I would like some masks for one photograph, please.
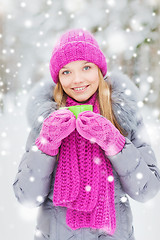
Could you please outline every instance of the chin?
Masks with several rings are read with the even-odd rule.
[[[78,98],[74,98],[76,101],[82,103],[87,101],[90,97],[84,97],[80,98],[81,97]]]

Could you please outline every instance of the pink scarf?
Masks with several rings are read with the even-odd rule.
[[[101,229],[106,230],[108,234],[113,235],[116,227],[116,222],[114,198],[114,181],[111,164],[98,144],[91,142],[80,135],[76,129],[71,134],[62,141],[57,169],[55,178],[53,200],[54,205],[59,206],[67,207],[66,222],[69,227],[73,229],[83,228],[87,227],[97,229]],[[99,113],[99,107],[97,99],[97,92],[84,104],[92,104],[94,113]],[[66,106],[81,105],[77,102],[68,96],[66,102]]]

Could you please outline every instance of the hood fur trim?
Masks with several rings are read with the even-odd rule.
[[[112,91],[111,95],[113,112],[118,122],[123,129],[128,132],[136,129],[138,118],[139,120],[139,110],[136,103],[140,100],[138,88],[135,85],[128,77],[120,72],[111,73],[110,77],[106,77],[105,80],[111,85]],[[46,80],[36,84],[29,94],[26,111],[27,119],[30,126],[36,130],[40,131],[41,126],[43,121],[49,114],[57,109],[57,105],[54,100],[53,96],[53,92],[55,85],[52,81],[46,81]]]

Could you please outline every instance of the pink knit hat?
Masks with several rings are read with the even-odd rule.
[[[98,44],[94,37],[90,32],[80,29],[73,29],[66,32],[61,36],[53,50],[52,55],[50,62],[50,71],[54,82],[57,83],[58,81],[58,75],[61,68],[67,64],[73,61],[81,60],[85,60],[89,62],[91,62],[97,65],[100,69],[104,77],[106,75],[107,71],[107,65],[106,60],[104,55],[100,49]]]

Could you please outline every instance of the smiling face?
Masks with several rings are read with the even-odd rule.
[[[99,83],[99,76],[98,72],[99,68],[93,63],[85,61],[73,61],[75,62],[71,62],[63,67],[59,72],[59,80],[65,93],[74,99],[79,102],[83,102],[88,100],[96,91],[98,89]]]

